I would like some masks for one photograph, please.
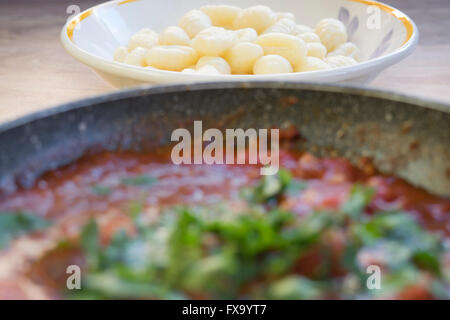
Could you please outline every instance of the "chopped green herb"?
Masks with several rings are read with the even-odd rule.
[[[100,185],[95,185],[91,187],[91,191],[95,194],[99,196],[104,196],[109,195],[112,191],[113,190],[109,187]]]
[[[0,212],[0,248],[3,248],[14,238],[33,231],[38,231],[50,226],[50,222],[47,220],[38,216],[35,214],[27,213],[19,211],[20,212]]]
[[[288,171],[283,169],[279,169],[278,173],[274,175],[270,175],[264,176],[256,187],[252,191],[250,195],[251,199],[252,200],[258,203],[264,203],[268,202],[272,200],[276,200],[277,197],[283,193],[286,188],[290,183],[292,179],[291,173]]]
[[[122,182],[123,184],[127,185],[142,186],[147,185],[151,185],[157,182],[158,179],[156,177],[145,175],[139,175],[137,176],[123,179]]]
[[[98,241],[98,229],[93,221],[84,228],[82,242],[86,255],[90,272],[86,284],[87,289],[111,297],[129,296],[128,288],[136,288],[134,295],[163,298],[169,294],[177,295],[181,292],[192,292],[201,291],[212,297],[234,297],[238,295],[241,286],[252,279],[285,273],[293,265],[304,248],[317,241],[321,232],[326,229],[328,224],[322,215],[306,218],[300,223],[292,214],[278,211],[260,212],[248,212],[228,221],[222,217],[207,218],[188,210],[183,210],[176,214],[176,219],[162,219],[158,224],[149,226],[141,231],[137,237],[130,237],[123,233],[118,233],[107,247],[101,248]],[[118,286],[109,287],[105,284],[113,285],[114,281],[125,284],[121,292]],[[151,283],[151,286],[140,286],[139,283]],[[105,283],[106,279],[112,279]]]
[[[131,217],[135,218],[139,216],[143,209],[143,203],[140,201],[131,201],[128,205],[128,213],[129,213]]]
[[[91,270],[96,270],[99,266],[99,253],[100,247],[99,232],[98,227],[96,222],[92,219],[84,228],[82,231],[81,240],[81,244],[84,251],[87,262],[87,264]]]
[[[440,265],[439,256],[435,250],[435,252],[425,251],[424,251],[419,250],[414,253],[413,258],[414,263],[418,266],[423,269],[426,269],[436,274],[440,274],[441,270],[440,269]]]
[[[308,186],[307,182],[303,180],[296,179],[292,179],[288,185],[286,187],[285,194],[292,196],[298,196],[301,191],[305,190]]]
[[[342,205],[340,210],[348,215],[353,218],[356,218],[364,212],[364,210],[371,201],[374,194],[374,189],[366,186],[355,184],[352,189],[350,195],[349,199]]]
[[[137,234],[132,236],[122,231],[115,234],[109,244],[104,247],[100,246],[97,224],[92,221],[83,229],[82,244],[88,267],[84,275],[84,288],[78,297],[117,298],[147,298],[170,299],[201,297],[209,298],[280,299],[314,299],[328,297],[360,298],[390,296],[401,293],[403,289],[412,284],[425,272],[433,276],[433,285],[429,288],[440,297],[447,297],[446,288],[442,286],[444,273],[440,262],[444,249],[438,237],[423,229],[409,214],[401,212],[386,212],[366,213],[366,208],[373,196],[373,189],[359,185],[353,187],[348,201],[338,210],[324,212],[316,211],[301,217],[282,210],[277,206],[279,197],[290,192],[298,192],[307,186],[303,181],[293,179],[288,173],[282,171],[277,175],[263,178],[253,190],[248,190],[250,195],[248,209],[238,213],[227,210],[206,207],[171,210],[161,216],[157,221],[147,222],[141,218],[142,202],[130,203],[130,212],[136,225]],[[382,266],[382,290],[370,290],[364,285],[368,279],[365,262]],[[298,263],[312,253],[317,253],[321,259],[316,263],[314,276],[307,277],[297,272],[297,267],[306,267]],[[340,260],[334,259],[334,238],[329,237],[334,234],[344,239]],[[333,277],[336,268],[345,271],[345,277]],[[255,206],[255,199],[264,203]]]

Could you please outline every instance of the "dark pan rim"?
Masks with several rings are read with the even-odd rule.
[[[392,91],[373,89],[361,86],[337,84],[331,84],[316,82],[306,82],[290,81],[286,82],[280,81],[253,81],[249,82],[235,81],[230,82],[209,82],[190,84],[158,85],[151,85],[135,87],[95,96],[62,104],[42,110],[30,113],[13,120],[0,123],[0,134],[14,128],[48,117],[73,110],[111,101],[116,101],[139,96],[188,91],[199,91],[215,89],[247,89],[259,88],[282,89],[317,90],[317,91],[347,94],[382,99],[389,101],[411,104],[421,108],[425,108],[450,114],[450,104],[402,94]]]

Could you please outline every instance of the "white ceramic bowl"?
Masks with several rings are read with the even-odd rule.
[[[413,21],[403,13],[387,5],[378,2],[366,0],[212,0],[163,0],[115,0],[95,6],[79,14],[68,21],[61,31],[61,40],[64,47],[74,58],[91,67],[108,82],[117,87],[124,87],[146,83],[170,83],[211,81],[250,80],[280,80],[289,81],[293,80],[312,81],[364,83],[374,78],[381,71],[409,55],[417,44],[419,31]],[[150,70],[113,61],[113,53],[118,46],[127,44],[130,37],[141,28],[148,27],[158,32],[171,25],[176,25],[181,16],[191,9],[214,3],[236,5],[243,8],[258,4],[265,4],[277,12],[291,12],[295,14],[297,23],[313,26],[322,18],[339,18],[347,27],[350,39],[360,48],[362,61],[356,65],[322,71],[269,75],[216,75],[194,74],[157,70]],[[379,15],[380,29],[367,24],[369,18],[374,19]]]

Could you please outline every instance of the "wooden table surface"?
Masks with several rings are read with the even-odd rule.
[[[68,16],[66,10],[69,5],[78,5],[82,11],[99,2],[90,0],[42,0],[38,1],[26,0],[0,1],[0,122],[11,120],[25,114],[74,100],[113,91],[115,90],[91,70],[74,59],[65,52],[59,41],[59,32]],[[385,71],[372,82],[369,87],[393,90],[403,93],[429,98],[450,103],[450,9],[449,0],[386,0],[385,2],[394,6],[408,14],[418,25],[420,32],[419,46],[411,56]]]

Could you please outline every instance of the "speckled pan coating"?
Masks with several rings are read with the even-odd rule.
[[[71,103],[31,115],[0,126],[0,192],[13,192],[17,186],[30,186],[38,174],[75,160],[88,150],[146,149],[169,143],[171,132],[180,127],[192,128],[194,120],[203,120],[203,131],[209,127],[226,128],[260,128],[283,127],[293,123],[307,141],[299,144],[299,148],[309,150],[318,155],[344,156],[354,160],[361,156],[371,156],[378,169],[404,178],[437,194],[450,196],[450,106],[397,95],[391,93],[339,86],[298,83],[264,82],[238,83],[237,82],[153,87],[129,90]]]

